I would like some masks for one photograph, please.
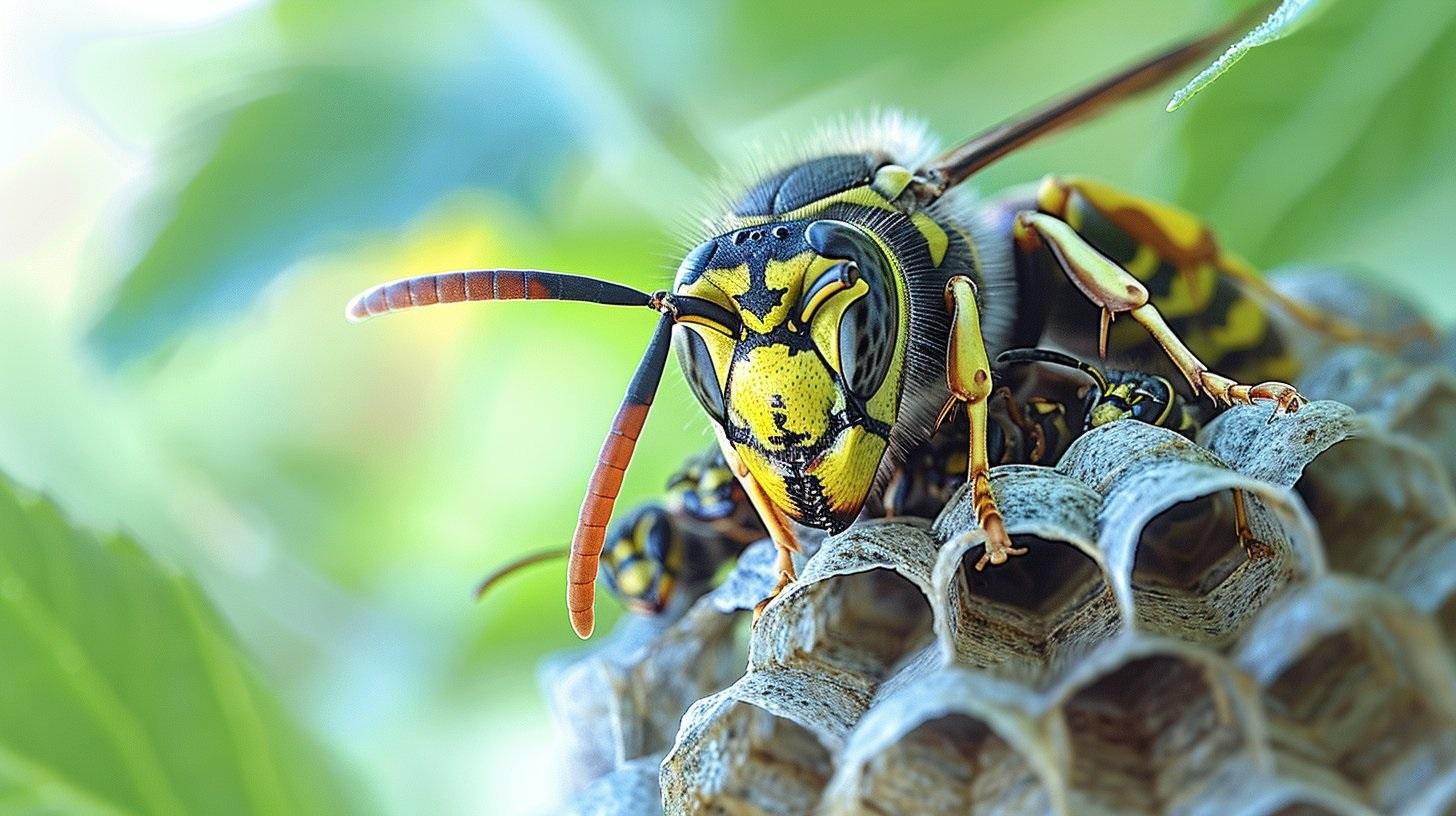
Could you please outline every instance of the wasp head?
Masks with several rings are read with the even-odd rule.
[[[1110,370],[1106,372],[1106,385],[1095,387],[1088,398],[1091,406],[1086,415],[1086,427],[1090,429],[1123,419],[1134,419],[1154,425],[1164,425],[1173,403],[1174,392],[1169,382],[1164,378],[1139,372]]]
[[[828,217],[768,222],[722,234],[692,251],[679,269],[674,292],[713,301],[739,317],[734,328],[689,322],[676,340],[680,361],[692,390],[757,483],[786,515],[805,525],[836,531],[848,526],[861,509],[872,486],[898,410],[901,361],[905,345],[905,295],[889,251],[870,229]]]
[[[737,512],[743,501],[743,491],[717,447],[689,459],[683,467],[669,478],[667,485],[668,501],[677,505],[692,518],[701,521],[713,522],[728,518]]]
[[[685,543],[666,509],[655,505],[645,505],[614,523],[609,530],[602,555],[604,583],[626,606],[634,611],[656,614],[666,607],[676,589],[684,565]]]

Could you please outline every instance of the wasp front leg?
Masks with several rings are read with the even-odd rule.
[[[776,549],[775,571],[778,577],[775,585],[768,596],[757,604],[754,611],[754,622],[758,620],[769,603],[777,597],[797,576],[792,556],[801,549],[791,523],[753,477],[719,427],[714,427],[726,462],[742,486],[750,503],[756,511]]]
[[[1273,401],[1278,411],[1295,411],[1305,400],[1293,386],[1275,380],[1247,386],[1210,370],[1169,326],[1161,312],[1151,301],[1148,289],[1136,278],[1093,246],[1065,221],[1043,212],[1023,211],[1014,219],[1013,234],[1019,250],[1028,255],[1045,248],[1061,270],[1083,295],[1100,309],[1102,317],[1099,336],[1099,351],[1105,355],[1110,322],[1119,314],[1128,314],[1149,333],[1187,380],[1195,395],[1206,394],[1218,405],[1251,404],[1257,401]]]
[[[952,317],[947,353],[946,375],[951,397],[947,411],[957,403],[965,404],[969,425],[967,475],[978,523],[986,537],[985,552],[974,567],[980,571],[988,564],[1003,564],[1010,556],[1024,554],[1026,549],[1013,546],[996,503],[990,482],[988,444],[988,401],[993,389],[990,364],[982,338],[979,311],[972,282],[966,276],[954,276],[947,284],[945,291],[946,306]]]

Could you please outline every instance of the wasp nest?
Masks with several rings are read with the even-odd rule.
[[[958,495],[933,524],[903,519],[864,523],[823,541],[792,584],[749,631],[747,612],[774,581],[768,542],[750,548],[725,584],[652,620],[628,616],[601,647],[550,663],[542,677],[566,737],[576,780],[572,811],[583,814],[719,813],[724,814],[1448,814],[1456,812],[1456,501],[1451,484],[1456,465],[1456,341],[1416,347],[1400,358],[1361,348],[1331,348],[1304,337],[1305,393],[1324,399],[1272,420],[1269,408],[1234,408],[1208,425],[1195,444],[1167,430],[1126,421],[1079,438],[1056,468],[998,467],[993,478],[1008,528],[1029,553],[981,573],[973,570],[981,540],[967,496]],[[1342,299],[1328,278],[1299,274],[1279,281],[1290,292],[1362,304],[1386,327],[1411,320],[1408,311],[1368,292]],[[1256,543],[1247,549],[1236,533],[1235,501],[1243,501]]]

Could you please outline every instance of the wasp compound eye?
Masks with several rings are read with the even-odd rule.
[[[704,337],[691,328],[684,328],[675,334],[674,342],[682,371],[691,391],[699,403],[712,419],[720,424],[724,423],[726,414],[724,396],[718,381],[715,366]]]

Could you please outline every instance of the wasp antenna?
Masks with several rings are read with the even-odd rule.
[[[1095,84],[990,128],[942,154],[917,172],[916,176],[924,180],[919,190],[922,200],[929,202],[993,162],[1038,138],[1103,112],[1113,105],[1161,83],[1178,72],[1207,57],[1240,33],[1252,20],[1268,13],[1267,4],[1262,5],[1210,33],[1175,45]]]
[[[1044,348],[1023,348],[1004,351],[996,357],[996,364],[1001,365],[1031,363],[1047,363],[1077,369],[1089,375],[1105,393],[1110,387],[1105,375],[1100,369],[1070,355]]]
[[[486,269],[433,274],[398,280],[371,288],[352,299],[346,309],[347,319],[357,322],[380,314],[442,303],[500,300],[564,300],[623,306],[652,306],[652,296],[631,287],[585,276],[536,270],[506,269]]]
[[[565,548],[555,548],[530,553],[506,564],[493,571],[480,581],[474,592],[474,596],[478,601],[488,591],[501,581],[524,568],[537,564],[561,558],[566,558],[571,552]]]
[[[658,387],[667,359],[673,316],[665,312],[660,319],[604,442],[588,486],[571,546],[568,568],[567,607],[573,629],[583,639],[590,636],[594,628],[594,608],[595,582],[607,527],[626,470]]]

